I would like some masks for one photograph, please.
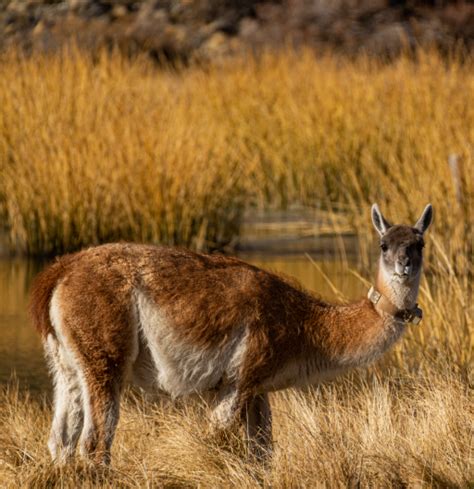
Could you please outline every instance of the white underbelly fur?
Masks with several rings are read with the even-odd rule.
[[[227,342],[222,346],[205,349],[189,344],[183,344],[182,340],[177,338],[172,326],[172,318],[166,317],[157,305],[153,302],[141,291],[135,293],[138,314],[139,328],[150,351],[156,371],[154,371],[156,388],[164,391],[174,397],[205,391],[212,389],[224,378],[231,382],[237,376],[245,354],[246,344],[246,338],[245,327],[237,325]]]
[[[281,369],[276,372],[275,375],[265,380],[260,387],[263,392],[276,391],[292,387],[304,387],[318,384],[324,381],[330,380],[343,373],[346,369],[342,368],[317,365],[318,363],[310,360],[303,361],[290,361]]]

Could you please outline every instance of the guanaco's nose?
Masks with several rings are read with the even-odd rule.
[[[397,265],[398,273],[405,274],[410,274],[412,268],[411,265],[411,261],[409,257],[405,254],[401,254],[397,259]]]
[[[410,264],[410,259],[408,256],[404,255],[399,257],[398,258],[398,263],[402,266],[409,266]]]

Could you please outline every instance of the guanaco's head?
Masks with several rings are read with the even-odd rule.
[[[392,283],[409,284],[419,280],[422,268],[422,259],[424,243],[423,235],[431,224],[433,213],[431,204],[427,205],[420,217],[414,226],[402,225],[392,225],[383,216],[377,204],[372,205],[372,220],[375,228],[380,236],[380,247],[381,251],[380,262],[380,268],[385,280]]]

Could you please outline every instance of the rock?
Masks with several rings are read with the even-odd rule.
[[[152,2],[148,2],[141,5],[135,22],[137,26],[146,26],[150,25],[154,23],[168,23],[169,19],[168,11],[163,8],[157,8]]]
[[[231,52],[229,40],[229,36],[221,32],[216,32],[205,41],[201,45],[198,52],[198,57],[202,59],[211,60],[227,57]]]
[[[112,6],[111,14],[114,19],[122,18],[126,16],[128,14],[128,10],[126,6],[119,4]]]
[[[35,36],[39,35],[43,33],[47,27],[45,22],[41,21],[37,23],[32,32],[33,35]]]
[[[161,37],[169,24],[169,20],[167,12],[163,9],[154,10],[150,5],[144,5],[139,11],[135,20],[128,29],[127,35],[140,42],[146,42],[148,45],[153,38]]]
[[[7,5],[7,11],[14,13],[18,15],[26,14],[28,11],[30,7],[30,3],[28,1],[14,0]]]
[[[68,0],[69,9],[73,11],[80,11],[87,8],[96,2],[93,1],[95,0]]]
[[[259,24],[257,20],[250,18],[246,17],[241,20],[239,24],[239,35],[245,38],[250,38],[254,36],[258,33],[259,28]]]
[[[101,1],[97,0],[68,0],[69,4],[70,11],[85,17],[97,17],[103,15],[111,10],[112,6]]]
[[[404,24],[400,23],[395,23],[380,27],[367,41],[364,46],[365,50],[372,54],[392,57],[398,55],[403,50],[413,46],[413,40]]]
[[[163,40],[163,44],[169,54],[171,55],[175,54],[184,57],[187,55],[188,47],[188,39],[189,37],[187,28],[181,25],[168,24],[164,30],[162,40]]]

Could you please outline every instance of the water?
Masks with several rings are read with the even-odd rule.
[[[2,259],[0,265],[0,383],[5,385],[14,375],[18,378],[21,387],[36,392],[49,391],[51,384],[46,368],[40,338],[30,325],[27,312],[28,291],[33,278],[44,266],[45,262],[22,259]],[[327,275],[336,287],[341,290],[350,298],[361,297],[365,292],[366,288],[342,263],[334,258],[315,261],[317,267],[305,256],[281,256],[246,255],[240,257],[265,269],[279,272],[298,279],[302,285],[328,299],[334,299],[334,293],[322,274]],[[323,273],[318,268],[322,269]]]
[[[35,390],[39,390],[47,384],[47,374],[43,357],[40,339],[29,323],[27,312],[28,291],[32,279],[41,269],[44,263],[27,260],[14,259],[12,260],[0,260],[0,383],[6,383],[15,373],[23,386]]]

